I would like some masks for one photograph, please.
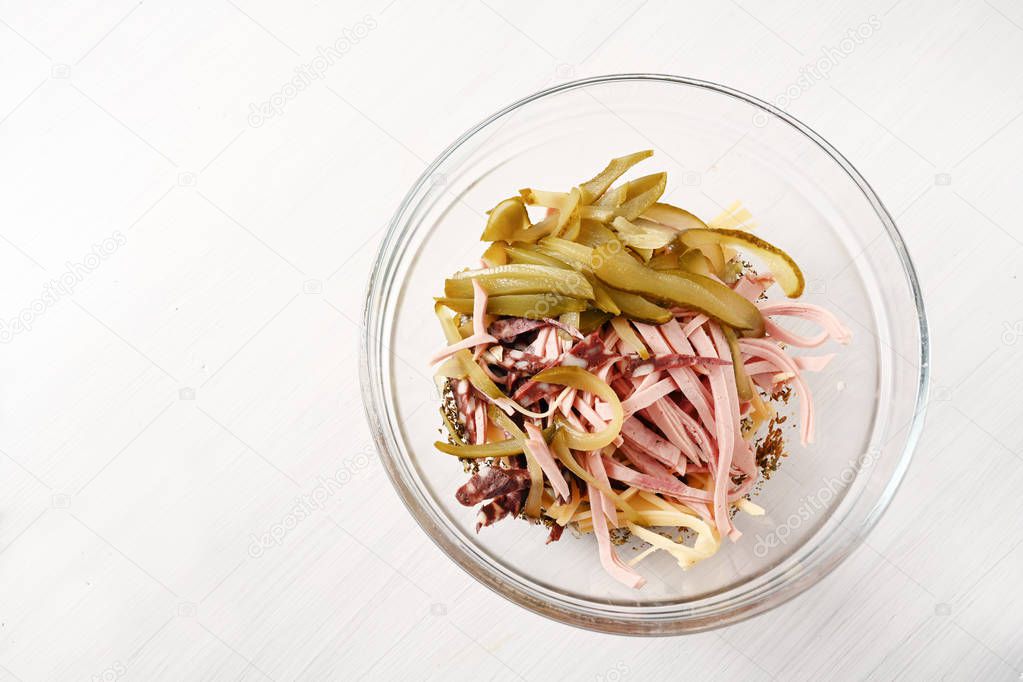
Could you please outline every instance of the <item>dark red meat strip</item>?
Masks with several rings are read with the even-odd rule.
[[[586,362],[588,367],[598,367],[610,360],[620,358],[621,356],[607,351],[601,338],[599,332],[594,332],[573,346],[567,353]]]
[[[542,398],[551,398],[559,393],[563,387],[559,385],[541,382],[527,381],[516,392],[512,398],[524,406],[532,405]]]
[[[516,516],[522,511],[527,494],[527,489],[521,489],[496,498],[481,508],[477,517],[476,533],[483,527],[491,525],[507,516]]]
[[[501,362],[497,364],[510,372],[531,376],[547,368],[551,363],[543,358],[524,351],[513,349],[506,349],[503,354]]]
[[[581,332],[577,329],[568,325],[564,324],[558,320],[551,318],[544,318],[544,321],[548,324],[557,328],[565,332],[576,339],[583,339],[584,337]]]
[[[473,474],[467,483],[457,490],[455,496],[458,502],[466,506],[472,506],[488,499],[497,498],[528,487],[530,483],[530,479],[528,471],[524,469],[506,469],[498,467],[491,467],[479,473]]]
[[[542,327],[547,323],[541,320],[535,320],[524,318],[519,318],[509,317],[496,320],[489,326],[488,332],[500,341],[509,341],[522,334]]]
[[[729,361],[718,358],[681,354],[665,354],[653,356],[647,361],[635,356],[629,356],[629,371],[633,371],[640,365],[652,364],[655,371],[698,365],[703,365],[709,367],[715,366],[732,365]]]

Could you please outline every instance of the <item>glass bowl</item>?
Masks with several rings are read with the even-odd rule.
[[[432,540],[470,575],[499,594],[539,614],[577,626],[620,634],[661,635],[698,631],[729,624],[777,606],[816,583],[852,552],[889,504],[907,468],[922,426],[928,371],[927,331],[920,289],[902,239],[880,199],[844,157],[809,128],[766,102],[718,84],[673,76],[637,74],[598,77],[558,85],[508,106],[471,129],[441,154],[414,184],[390,223],[372,272],[367,295],[361,369],[366,412],[384,465],[399,496]],[[649,581],[641,590],[630,590],[604,574],[593,537],[565,533],[561,541],[545,546],[546,528],[511,518],[475,533],[475,509],[458,505],[453,493],[467,478],[458,461],[433,449],[441,424],[428,357],[445,343],[431,307],[446,275],[478,262],[485,211],[523,186],[563,190],[599,171],[611,157],[646,148],[656,153],[639,168],[670,173],[666,200],[708,219],[737,198],[752,212],[760,235],[789,251],[807,275],[806,300],[830,307],[853,331],[854,339],[823,372],[807,375],[816,405],[817,441],[806,449],[789,436],[790,455],[754,500],[768,511],[762,518],[740,514],[736,522],[744,535],[736,544],[726,541],[716,556],[684,572],[662,551],[637,566]],[[629,542],[619,548],[627,560],[634,551]]]

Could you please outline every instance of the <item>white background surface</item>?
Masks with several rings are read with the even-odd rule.
[[[0,2],[0,314],[10,333],[0,351],[0,680],[185,679],[718,679],[1018,679],[1023,668],[1023,495],[1023,441],[1019,427],[1023,315],[1019,210],[1023,132],[1023,7],[1011,0],[723,3],[613,2],[527,4],[500,0],[438,2],[130,2]],[[434,548],[396,499],[370,446],[357,389],[358,320],[364,284],[381,230],[411,181],[449,141],[493,110],[546,85],[580,76],[627,71],[669,72],[715,80],[771,100],[797,85],[785,107],[832,142],[866,175],[896,217],[922,276],[934,338],[934,384],[928,428],[907,481],[868,544],[815,589],[768,615],[722,630],[685,638],[637,640],[586,633],[534,617],[476,585]],[[275,94],[324,47],[347,35],[359,38],[321,77],[284,102]],[[800,72],[874,15],[880,27],[833,63],[829,77],[799,84]],[[259,551],[251,542],[291,516],[297,497],[325,492],[326,506],[294,521],[277,543]],[[74,285],[40,302],[48,282],[64,277]],[[259,102],[281,103],[280,112],[256,121]],[[26,307],[31,329],[9,328]],[[345,484],[315,492],[323,476]],[[111,254],[88,256],[106,237]]]

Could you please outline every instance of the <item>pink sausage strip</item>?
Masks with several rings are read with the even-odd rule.
[[[830,338],[844,345],[851,342],[852,334],[831,312],[819,306],[809,303],[784,301],[780,302],[762,303],[758,306],[765,319],[767,332],[778,341],[799,347],[818,347]],[[806,320],[820,326],[823,331],[815,337],[806,337],[798,335],[785,329],[769,318],[771,316],[788,316]]]
[[[734,449],[734,417],[738,412],[737,405],[734,412],[729,402],[728,384],[733,383],[725,371],[731,372],[730,368],[714,367],[709,372],[713,398],[715,421],[715,434],[718,447],[714,470],[712,474],[714,485],[713,507],[715,524],[720,536],[731,536],[733,528],[728,513],[727,495],[730,484],[730,474]],[[691,340],[701,355],[718,355],[711,340],[702,329],[695,329],[691,335]]]
[[[644,578],[620,559],[612,546],[606,516],[595,511],[592,515],[594,533],[597,539],[599,556],[605,571],[612,577],[628,587],[635,589],[643,586],[647,582]],[[587,482],[587,489],[592,509],[599,509],[604,507],[604,495],[591,484]],[[603,470],[598,453],[588,453],[587,458],[588,469],[595,476],[598,469]]]
[[[525,426],[528,437],[525,446],[540,465],[555,491],[564,501],[572,498],[569,486],[562,474],[546,442],[540,429],[530,422],[526,422]]]
[[[801,442],[805,445],[813,442],[814,436],[814,414],[812,396],[809,388],[802,378],[798,368],[790,358],[771,341],[763,339],[739,339],[739,345],[743,351],[767,360],[776,366],[779,372],[790,372],[794,375],[793,379],[800,395],[801,417]]]
[[[473,321],[474,333],[461,341],[448,346],[431,357],[430,364],[434,365],[446,359],[461,350],[471,348],[488,343],[497,343],[497,339],[486,332],[485,314],[488,297],[486,292],[476,279],[471,279],[474,292],[474,302]]]

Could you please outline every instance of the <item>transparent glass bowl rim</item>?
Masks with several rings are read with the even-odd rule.
[[[781,605],[820,581],[846,559],[861,543],[889,505],[905,475],[923,427],[930,374],[929,336],[922,294],[912,261],[894,221],[870,185],[842,154],[809,127],[777,107],[741,91],[709,81],[666,74],[632,73],[606,75],[576,80],[541,90],[504,108],[469,129],[438,156],[417,179],[393,215],[375,258],[365,297],[360,354],[360,371],[364,407],[374,441],[392,485],[407,508],[434,543],[450,558],[483,585],[511,601],[545,617],[589,630],[628,635],[674,635],[708,630],[738,622]],[[798,131],[831,157],[857,185],[874,209],[901,261],[915,304],[920,336],[920,365],[914,414],[901,456],[874,509],[853,540],[827,552],[814,551],[813,561],[794,581],[783,575],[749,589],[656,609],[613,612],[594,603],[559,596],[497,572],[477,550],[461,541],[445,527],[445,521],[436,514],[408,471],[387,418],[390,407],[385,399],[383,363],[371,361],[375,352],[382,350],[383,307],[400,274],[393,269],[402,250],[398,247],[405,231],[405,218],[439,167],[460,147],[492,123],[534,101],[571,90],[617,82],[654,82],[702,88],[746,102]]]

